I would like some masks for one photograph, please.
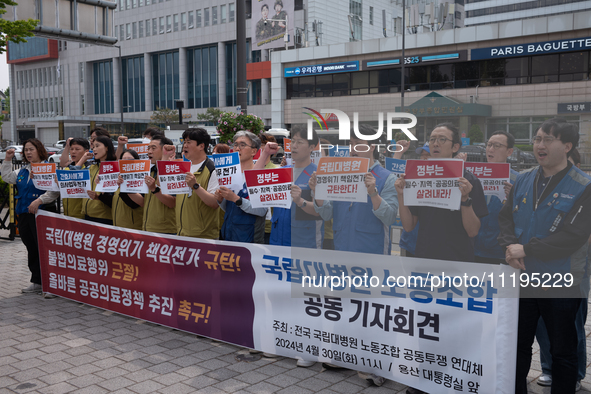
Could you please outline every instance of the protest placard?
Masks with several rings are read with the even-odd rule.
[[[111,193],[115,192],[118,188],[117,180],[120,174],[119,169],[119,161],[106,161],[100,163],[99,173],[98,180],[96,184],[95,191],[100,192],[106,192]]]
[[[228,188],[237,193],[243,188],[244,182],[244,177],[242,173],[238,151],[233,153],[221,154],[214,154],[212,157],[215,167],[219,186],[223,186]]]
[[[385,168],[389,171],[390,171],[398,177],[403,174],[405,173],[406,164],[406,160],[401,159],[389,158],[389,157],[385,159]]]
[[[338,146],[333,146],[328,149],[328,156],[333,157],[349,157],[350,155],[350,148],[347,146],[340,146],[336,145]]]
[[[310,156],[311,162],[317,165],[318,167],[319,163],[319,162],[322,156],[322,153],[320,148],[320,144],[318,144],[315,149],[315,150],[312,151]]]
[[[87,191],[92,190],[91,187],[90,174],[88,169],[84,169],[82,170],[56,170],[61,198],[89,198]]]
[[[124,181],[121,185],[120,191],[124,193],[137,193],[144,194],[150,192],[144,180],[150,173],[150,169],[151,165],[150,160],[119,160],[120,173]]]
[[[504,182],[510,182],[510,163],[477,163],[467,162],[465,165],[465,169],[470,172],[478,178],[483,186],[484,194],[498,197],[502,202],[507,198],[504,190]]]
[[[59,188],[55,181],[56,173],[56,163],[31,163],[32,175],[32,179],[34,184],[36,188],[40,190],[51,191],[58,191]]]
[[[291,139],[287,138],[285,138],[283,139],[284,143],[284,157],[288,166],[292,164],[291,151]]]
[[[321,157],[317,170],[317,184],[315,194],[315,198],[321,200],[345,201],[356,202],[367,202],[367,189],[364,184],[365,175],[368,171],[369,159],[356,157],[347,158],[329,157]]]
[[[148,159],[148,143],[143,143],[141,144],[127,144],[127,149],[131,149],[137,152],[141,160],[145,160]]]
[[[171,195],[182,194],[190,194],[191,190],[185,181],[187,172],[189,174],[191,167],[191,161],[157,161],[158,176],[161,190],[162,193]]]
[[[290,208],[292,200],[290,191],[290,187],[292,180],[292,168],[276,168],[274,169],[250,170],[246,170],[244,174],[251,204],[253,208],[266,208],[271,207]]]
[[[459,178],[463,176],[464,161],[457,159],[440,159],[438,160],[407,160],[405,171],[406,188],[404,190],[404,202],[406,206],[428,206],[456,210],[460,210],[461,196],[461,192],[459,189]]]

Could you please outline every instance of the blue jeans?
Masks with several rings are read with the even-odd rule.
[[[575,321],[582,298],[520,298],[519,303],[516,383],[515,394],[527,394],[527,376],[530,368],[532,356],[532,347],[540,317],[542,318],[547,329],[550,342],[550,351],[553,361],[551,373],[553,378],[551,389],[551,394],[564,394],[575,393],[577,378],[578,361],[577,352],[577,333]]]
[[[581,304],[577,312],[576,319],[576,325],[578,344],[577,343],[578,366],[578,380],[583,380],[586,375],[586,366],[587,362],[586,355],[586,348],[585,325],[588,308],[588,299],[582,299]],[[550,343],[545,325],[542,319],[540,317],[536,333],[536,338],[540,347],[540,355],[542,370],[544,374],[551,375],[552,367],[552,358],[550,352]]]

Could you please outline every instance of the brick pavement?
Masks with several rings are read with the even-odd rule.
[[[325,371],[319,363],[309,368],[297,368],[294,360],[286,358],[261,358],[255,361],[238,361],[237,356],[248,354],[244,349],[99,309],[61,298],[46,299],[34,294],[21,294],[20,289],[27,286],[30,277],[26,262],[26,250],[18,238],[15,242],[0,240],[0,393],[36,393],[49,394],[72,393],[105,393],[222,394],[226,393],[247,394],[356,394],[405,393],[406,387],[390,380],[378,388],[361,379],[352,371]],[[541,374],[537,351],[530,375],[532,381]],[[531,393],[550,393],[550,389],[541,387],[534,383],[530,384]],[[587,374],[581,393],[591,393],[591,375]],[[587,324],[588,344],[591,339],[591,326]],[[591,366],[591,347],[588,346],[588,360]]]

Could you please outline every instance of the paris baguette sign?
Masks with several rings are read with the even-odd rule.
[[[576,38],[560,40],[523,44],[492,47],[476,49],[471,49],[471,60],[477,60],[510,57],[533,55],[540,55],[553,53],[566,52],[591,49],[591,37],[585,37],[581,38]]]

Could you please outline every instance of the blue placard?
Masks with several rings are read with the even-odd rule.
[[[231,166],[236,165],[240,163],[239,154],[237,151],[232,153],[220,154],[215,154],[210,157],[214,162],[216,168],[228,167]]]
[[[56,170],[56,174],[59,182],[76,181],[85,181],[90,180],[90,175],[88,169],[83,169],[81,170]]]
[[[463,146],[471,145],[470,144],[470,138],[465,137],[461,138],[462,147]]]
[[[344,72],[357,71],[359,70],[359,61],[350,61],[346,62],[332,63],[326,64],[314,65],[297,67],[293,67],[285,68],[284,73],[284,77],[293,77],[311,75],[328,74]]]
[[[406,160],[400,159],[391,158],[387,157],[385,160],[385,167],[387,170],[397,174],[405,174]]]
[[[515,45],[500,46],[476,49],[471,49],[471,60],[476,60],[522,56],[534,55],[538,55],[561,52],[565,52],[591,49],[591,36],[590,37],[582,38],[559,40]]]
[[[328,151],[330,157],[349,157],[350,155],[350,148],[348,147],[332,146]]]

